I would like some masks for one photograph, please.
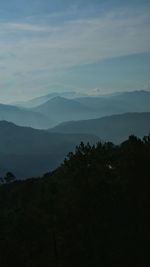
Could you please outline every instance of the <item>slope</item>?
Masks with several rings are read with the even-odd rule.
[[[0,170],[4,169],[5,170],[13,172],[20,178],[27,178],[25,177],[40,175],[55,168],[64,158],[69,152],[69,151],[74,149],[76,145],[80,143],[81,141],[88,142],[88,141],[93,143],[98,142],[99,138],[93,135],[83,134],[60,134],[50,133],[46,131],[42,130],[38,130],[30,128],[24,127],[20,127],[2,120],[0,123]]]
[[[50,175],[42,179],[32,179],[27,181],[8,184],[0,187],[0,262],[2,267],[10,267],[14,266],[29,267],[45,267],[49,266],[56,267],[73,267],[112,266],[130,267],[137,266],[148,267],[150,264],[148,244],[146,243],[150,241],[149,225],[150,221],[148,210],[150,203],[149,184],[150,170],[149,166],[150,158],[150,137],[144,140],[140,140],[135,137],[131,137],[120,146],[115,146],[109,143],[105,144],[100,144],[94,148],[89,146],[82,145],[77,149],[75,154],[71,154],[62,166]]]
[[[46,128],[49,126],[53,125],[52,121],[49,117],[49,119],[45,116],[39,113],[24,109],[13,106],[8,105],[0,104],[0,120],[4,120],[12,122],[17,124],[21,126],[30,126],[36,128]]]
[[[82,119],[87,118],[91,118],[92,115],[92,118],[95,114],[93,116],[93,110],[92,110],[84,105],[85,104],[81,104],[75,100],[63,98],[58,96],[37,107],[33,109],[33,111],[38,112],[46,116],[52,117],[54,121],[55,121],[58,123],[63,121],[74,120]]]
[[[135,91],[119,93],[110,94],[99,97],[87,97],[77,98],[76,100],[81,104],[85,105],[90,108],[94,110],[100,117],[109,115],[118,114],[129,112],[150,112],[150,92],[148,91],[140,90],[142,91]]]
[[[63,123],[51,129],[49,129],[50,132],[71,133],[83,133],[94,134],[98,136],[103,140],[110,140],[116,143],[120,143],[121,142],[129,136],[129,135],[134,134],[140,137],[149,133],[150,133],[150,113],[125,113],[127,114],[114,115],[101,118],[88,120],[78,121],[74,122],[74,121]]]
[[[46,95],[41,96],[33,98],[33,99],[27,101],[23,101],[11,103],[14,105],[27,108],[32,108],[36,107],[45,103],[51,99],[57,97],[64,97],[68,99],[71,99],[79,97],[86,96],[85,94],[77,93],[73,91],[69,91],[63,92],[59,91],[61,92],[53,92]]]

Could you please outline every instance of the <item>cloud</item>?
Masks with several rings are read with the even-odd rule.
[[[24,23],[20,23],[9,22],[5,23],[0,23],[0,34],[2,34],[2,33],[6,35],[6,34],[10,34],[12,31],[13,35],[15,33],[19,33],[26,34],[31,32],[32,34],[35,33],[46,33],[55,32],[60,28],[56,27],[44,26],[36,24]]]
[[[37,83],[36,81],[40,82],[41,86],[50,82],[56,72],[62,71],[65,69],[81,65],[94,63],[106,59],[137,53],[141,53],[150,51],[150,28],[149,9],[140,9],[136,10],[128,9],[114,9],[113,11],[107,12],[96,17],[87,17],[83,19],[80,18],[71,20],[67,20],[63,23],[51,24],[46,19],[45,23],[38,24],[38,22],[34,23],[16,22],[0,23],[0,61],[2,61],[4,67],[1,71],[0,78],[4,80],[9,78],[14,86],[21,86],[23,83],[27,85]],[[21,74],[16,77],[15,73],[19,73]]]
[[[25,59],[24,63],[28,60],[32,62],[31,65],[37,66],[37,60],[41,64],[48,66],[48,65],[55,69],[57,68],[73,66],[79,64],[85,64],[92,63],[101,59],[125,55],[134,53],[150,51],[150,30],[149,23],[147,23],[148,17],[148,13],[142,14],[144,13],[131,14],[121,10],[118,14],[118,9],[117,12],[112,12],[101,17],[68,21],[62,25],[56,26],[44,25],[46,26],[35,25],[24,23],[9,23],[0,25],[0,29],[3,28],[5,32],[4,44],[0,46],[4,51],[11,53],[13,52],[17,56]],[[17,35],[16,42],[13,38],[12,44],[10,39],[7,44],[7,35],[12,30],[17,33],[21,31],[21,36]],[[28,35],[29,32],[36,33],[35,35]]]
[[[38,32],[45,31],[45,28],[40,26],[30,24],[26,23],[5,23],[1,24],[1,27],[6,30],[9,31],[13,30],[14,31],[27,31]]]

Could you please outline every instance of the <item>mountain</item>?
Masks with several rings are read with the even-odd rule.
[[[120,114],[138,112],[150,112],[150,92],[146,91],[133,91],[131,92],[116,93],[100,96],[87,96],[77,97],[77,94],[75,92],[53,93],[31,100],[30,107],[33,107],[28,109],[17,107],[19,108],[11,106],[11,112],[6,116],[7,112],[5,110],[5,116],[1,116],[0,118],[11,121],[20,125],[27,126],[31,126],[35,128],[47,128],[56,126],[58,123],[75,120],[79,120],[94,119],[102,117],[116,114]],[[5,109],[8,108],[5,104]]]
[[[39,113],[35,112],[31,110],[28,110],[21,108],[9,105],[0,104],[0,120],[4,120],[9,121],[21,126],[30,126],[36,128],[48,128],[48,126],[54,125],[53,121],[45,116]]]
[[[44,116],[48,116],[54,120],[57,123],[64,121],[73,120],[77,120],[86,118],[90,118],[96,116],[94,112],[90,108],[85,106],[85,105],[80,103],[77,101],[73,99],[67,99],[63,97],[58,97],[60,96],[53,98],[48,101],[45,103],[33,109],[31,109],[35,112],[37,112],[43,114]]]
[[[22,178],[26,178],[30,176],[36,176],[40,175],[57,167],[62,161],[66,155],[78,145],[81,141],[95,143],[100,139],[94,135],[84,134],[60,134],[50,133],[46,131],[42,130],[38,130],[30,128],[16,126],[15,124],[9,123],[5,121],[0,121],[0,176],[3,169],[4,170],[13,172],[17,177]]]
[[[86,96],[86,94],[83,94],[72,91],[70,91],[65,92],[53,92],[46,95],[40,96],[27,101],[17,102],[11,103],[14,105],[27,108],[33,108],[35,107],[43,104],[49,100],[56,97],[63,97],[68,99],[72,99],[74,98]]]
[[[130,112],[150,112],[150,92],[146,91],[133,91],[129,92],[117,93],[106,95],[94,97],[92,96],[69,99],[62,97],[58,96],[53,98],[42,104],[32,109],[32,111],[40,113],[47,117],[52,118],[55,123],[55,125],[62,122],[72,120],[77,120],[92,119],[117,114],[121,114]]]
[[[18,181],[0,186],[0,262],[2,267],[46,267],[50,266],[55,267],[105,267],[107,266],[112,267],[116,266],[121,267],[146,267],[150,266],[150,262],[148,244],[150,240],[150,233],[149,229],[150,221],[149,211],[150,203],[149,185],[150,171],[150,136],[142,140],[132,136],[118,147],[109,143],[103,144],[99,144],[95,147],[80,145],[74,154],[70,153],[69,158],[56,170],[53,173],[45,175],[42,179],[30,179],[26,181]]]
[[[103,140],[109,140],[116,143],[120,143],[121,142],[129,136],[129,135],[134,134],[140,137],[149,133],[150,133],[150,113],[125,113],[127,114],[114,115],[101,118],[97,119],[86,120],[76,121],[72,121],[60,124],[57,126],[51,129],[49,129],[50,132],[69,133],[83,133],[94,134],[98,136]]]
[[[99,114],[100,117],[109,115],[118,114],[129,112],[150,112],[150,92],[148,91],[132,91],[130,92],[116,93],[108,95],[104,95],[100,97],[87,97],[77,98],[76,101],[88,107]]]

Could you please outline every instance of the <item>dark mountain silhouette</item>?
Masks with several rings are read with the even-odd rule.
[[[46,174],[42,179],[33,179],[6,184],[0,186],[0,263],[2,267],[10,267],[15,266],[20,267],[46,267],[50,266],[55,267],[86,267],[111,266],[127,267],[139,266],[146,267],[150,266],[149,250],[148,245],[150,238],[150,233],[149,229],[150,221],[149,211],[150,203],[149,184],[150,170],[149,166],[150,158],[150,136],[146,137],[142,140],[130,135],[128,140],[124,141],[120,146],[116,146],[109,142],[104,144],[99,143],[96,147],[86,146],[82,143],[76,149],[75,153],[70,153],[62,166],[50,174]]]
[[[53,123],[51,119],[39,113],[29,110],[24,109],[17,107],[9,105],[0,104],[0,120],[4,120],[9,121],[21,126],[30,126],[36,128],[47,128],[49,124],[49,126],[53,125]]]
[[[13,124],[5,121],[1,121],[0,124],[0,171],[5,170],[10,171],[20,178],[27,178],[25,177],[40,175],[57,167],[64,158],[69,151],[74,149],[76,145],[82,141],[95,143],[100,139],[94,135],[82,134],[60,134],[50,133],[46,131],[42,130],[38,130],[30,128],[24,127],[20,127]]]
[[[114,115],[97,119],[86,120],[78,121],[72,121],[60,124],[57,126],[49,130],[50,132],[71,133],[83,133],[94,134],[98,136],[103,140],[108,140],[112,141],[116,143],[120,143],[121,142],[129,136],[129,135],[134,134],[140,137],[149,133],[150,131],[150,113],[125,113],[127,114],[115,115]]]

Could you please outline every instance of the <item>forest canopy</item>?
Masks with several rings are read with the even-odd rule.
[[[0,186],[0,266],[7,267],[11,266],[45,267],[50,266],[54,267],[99,266],[149,266],[149,256],[147,242],[150,238],[149,225],[149,218],[150,198],[149,194],[150,162],[150,136],[140,139],[135,136],[130,136],[128,140],[117,146],[110,142],[93,145],[81,143],[76,149],[74,153],[71,152],[60,167],[53,172],[45,174],[42,179],[35,178],[24,181],[17,181]]]

